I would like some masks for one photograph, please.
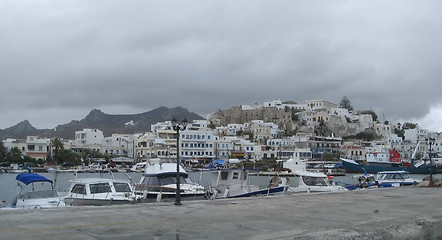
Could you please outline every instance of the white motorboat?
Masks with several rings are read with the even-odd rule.
[[[136,203],[137,201],[133,188],[129,181],[123,180],[118,180],[111,178],[79,178],[71,180],[71,185],[66,196],[63,199],[67,206],[74,206],[93,205],[97,206],[106,205],[112,205]]]
[[[376,176],[376,180],[378,185],[378,187],[395,187],[404,186],[415,185],[421,182],[411,177],[410,176],[408,172],[404,171],[383,171],[378,173]]]
[[[145,172],[140,179],[139,182],[135,187],[135,193],[140,197],[143,202],[148,202],[161,201],[169,199],[175,199],[177,187],[176,183],[177,171],[177,166],[176,162],[163,162],[159,159],[150,159],[146,166]],[[182,166],[179,166],[180,186],[180,195],[182,200],[186,200],[207,199],[210,195],[208,190],[199,184],[192,181]]]
[[[32,173],[24,173],[16,176],[16,179],[19,190],[19,192],[12,204],[12,208],[23,209],[34,209],[45,208],[66,207],[62,199],[54,188],[53,182],[45,177],[38,174]]]
[[[304,156],[311,156],[310,150],[304,149],[300,149],[295,152],[293,158],[283,162],[283,167],[290,169],[293,173],[295,177],[299,180],[298,186],[290,186],[287,191],[289,193],[308,192],[306,193],[315,192],[334,192],[347,191],[347,189],[335,183],[325,174],[321,172],[317,172],[307,171],[306,164],[306,160],[300,159]]]
[[[232,168],[230,169],[220,169],[211,171],[211,176],[210,187],[213,193],[211,199],[220,198],[232,198],[241,197],[260,196],[264,196],[271,195],[279,193],[283,194],[288,186],[287,178],[279,178],[275,176],[271,180],[269,185],[265,187],[261,187],[256,185],[251,185],[249,182],[249,172],[243,169]]]
[[[143,161],[145,162],[141,162],[137,163],[130,168],[129,170],[132,172],[145,172],[146,167],[147,165],[147,161]]]
[[[334,183],[328,176],[323,173],[319,172],[299,171],[295,171],[294,173],[296,177],[298,177],[299,181],[299,185],[295,187],[290,187],[287,191],[288,193],[292,192],[295,193],[304,192],[308,193],[315,192],[334,192],[347,191],[347,189],[341,186]]]

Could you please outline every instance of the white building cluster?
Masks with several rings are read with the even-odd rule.
[[[280,126],[284,121],[276,121],[252,120],[242,123],[229,123],[224,126],[219,125],[214,127],[214,123],[223,122],[218,119],[210,117],[206,120],[196,120],[186,126],[185,130],[179,132],[179,146],[180,156],[183,161],[205,163],[213,160],[235,158],[257,161],[270,158],[277,159],[287,159],[292,157],[296,148],[308,148],[312,153],[312,159],[322,160],[326,154],[345,155],[350,158],[363,158],[367,147],[378,145],[399,151],[403,158],[409,158],[417,145],[429,138],[434,138],[433,153],[440,153],[442,138],[439,133],[431,133],[423,129],[412,129],[406,130],[404,139],[393,133],[394,126],[374,121],[371,114],[361,114],[350,112],[346,109],[340,108],[337,104],[323,100],[311,100],[301,104],[276,100],[259,105],[251,106],[244,105],[234,111],[247,111],[252,114],[254,109],[276,108],[280,111],[292,110],[298,119],[293,122],[291,129],[297,133],[288,137]],[[138,162],[153,158],[177,158],[177,131],[173,130],[172,121],[154,123],[148,132],[136,134],[115,134],[106,138],[100,129],[85,129],[75,132],[75,140],[63,140],[65,148],[80,153],[87,149],[112,156],[126,157]],[[17,146],[24,154],[37,159],[44,159],[52,152],[51,139],[34,136],[28,136],[26,140],[7,139],[2,142],[6,150]],[[368,130],[374,132],[383,139],[375,143],[343,141],[340,136],[354,135]],[[320,125],[326,125],[332,133],[327,136],[319,136],[313,132]],[[422,143],[418,152],[423,153],[427,150]]]

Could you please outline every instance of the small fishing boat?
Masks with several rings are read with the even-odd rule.
[[[32,173],[24,173],[16,176],[17,185],[18,189],[18,195],[14,200],[12,204],[12,208],[23,209],[33,209],[62,207],[66,207],[62,199],[54,188],[53,181],[45,177],[38,174]]]
[[[365,173],[365,174],[357,176],[352,177],[355,178],[356,178],[357,182],[356,184],[340,183],[342,186],[349,190],[363,189],[372,188],[378,188],[378,182],[377,182],[375,177],[373,174],[369,174]]]
[[[136,203],[137,201],[134,191],[129,181],[123,180],[119,180],[112,178],[79,178],[71,180],[71,184],[67,194],[63,199],[67,206],[75,206],[92,205],[96,206],[125,204]]]
[[[210,188],[213,193],[211,199],[222,198],[234,198],[241,197],[260,196],[264,196],[276,194],[280,193],[281,194],[285,193],[286,188],[288,187],[289,183],[286,178],[279,178],[275,176],[270,180],[270,184],[267,186],[262,188],[256,185],[251,185],[249,182],[249,172],[243,169],[230,168],[232,169],[222,169],[211,171],[211,175]]]
[[[421,182],[409,176],[409,173],[405,171],[383,171],[378,173],[376,176],[372,174],[365,173],[364,175],[357,176],[358,184],[346,184],[342,183],[344,187],[350,190],[362,189],[373,188],[378,188],[395,187],[415,185]]]
[[[135,192],[140,198],[142,202],[150,202],[174,199],[176,195],[177,185],[176,186],[177,166],[176,162],[169,162],[158,159],[150,159],[146,166],[145,172],[140,179],[138,184],[135,185]],[[180,164],[179,168],[180,186],[180,196],[182,200],[190,200],[207,199],[211,195],[208,189],[205,188],[199,184],[194,182],[189,178],[188,174]]]

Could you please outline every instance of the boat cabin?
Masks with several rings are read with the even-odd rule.
[[[135,195],[131,185],[128,181],[112,179],[96,178],[85,178],[83,179],[77,179],[71,180],[71,185],[69,189],[68,193],[65,197],[66,204],[71,205],[77,206],[82,205],[102,205],[119,204],[135,202]]]

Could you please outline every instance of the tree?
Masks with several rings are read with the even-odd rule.
[[[0,162],[6,161],[5,160],[6,154],[3,142],[1,140],[0,143]]]
[[[80,165],[81,163],[81,156],[78,154],[74,153],[70,150],[65,149],[61,149],[59,152],[59,159],[64,161],[62,162],[65,163],[70,163],[73,165]]]
[[[350,111],[353,111],[353,107],[349,99],[345,96],[341,99],[340,103],[340,107],[347,109]]]
[[[374,131],[370,130],[365,130],[367,131],[357,133],[356,135],[348,136],[344,137],[343,139],[347,140],[350,139],[360,139],[366,141],[372,141],[378,139],[379,139],[379,137]]]
[[[210,124],[207,126],[211,129],[216,129],[216,125],[212,122],[214,121],[210,121]]]
[[[317,136],[326,136],[326,137],[331,135],[332,133],[332,132],[324,122],[320,122],[318,126],[315,127],[314,132],[316,135]]]
[[[12,147],[8,152],[6,155],[6,159],[12,163],[21,164],[23,164],[24,163],[22,153],[19,148],[15,147]]]
[[[61,163],[61,159],[59,159],[59,151],[64,149],[64,146],[62,141],[58,138],[54,138],[51,142],[52,148],[54,148],[54,159],[57,164],[59,164]]]
[[[402,126],[403,131],[404,130],[411,129],[416,129],[418,126],[418,124],[416,123],[405,122]]]
[[[405,139],[405,135],[404,137],[405,131],[403,129],[397,128],[395,127],[393,130],[393,132],[403,139]]]

